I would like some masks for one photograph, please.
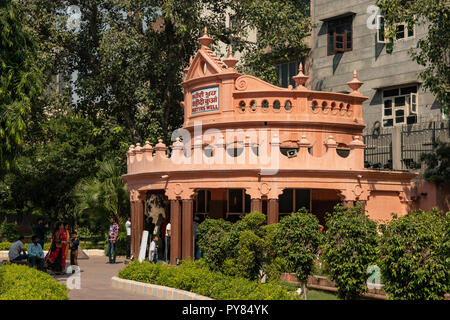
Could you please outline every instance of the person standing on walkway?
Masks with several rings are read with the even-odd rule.
[[[158,248],[157,241],[158,243],[158,238],[156,235],[153,239],[153,240],[150,245],[149,254],[149,258],[150,262],[157,263],[158,259]]]
[[[38,238],[38,242],[41,246],[43,250],[44,249],[45,239],[46,234],[48,230],[48,224],[44,225],[43,223],[43,219],[41,218],[40,217],[37,223],[34,228],[34,233]]]
[[[66,262],[66,247],[68,246],[69,242],[63,223],[57,223],[55,232],[53,234],[51,246],[45,258],[45,262],[49,268],[53,270],[57,274],[63,274],[65,270]]]
[[[70,264],[73,265],[78,265],[77,261],[78,253],[79,241],[77,237],[77,232],[73,231],[71,235],[70,248]]]
[[[125,224],[126,228],[127,240],[127,246],[126,259],[130,259],[131,255],[131,217],[128,217],[127,221]]]
[[[171,236],[171,226],[170,219],[165,228],[165,260],[168,261],[170,260],[170,254]]]
[[[32,242],[28,246],[28,259],[29,263],[31,263],[32,267],[37,267],[38,270],[43,270],[44,260],[44,254],[41,246],[38,242],[39,238],[35,234],[32,238]]]
[[[118,225],[115,217],[111,217],[110,221],[111,223],[108,234],[107,245],[107,255],[109,258],[109,262],[107,263],[114,264],[115,264],[116,260],[116,253],[115,246],[119,231],[119,227]],[[112,252],[112,257],[111,254],[111,250]]]

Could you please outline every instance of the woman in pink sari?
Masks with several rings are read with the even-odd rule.
[[[64,229],[64,223],[58,223],[57,228],[53,234],[52,241],[50,249],[45,258],[46,263],[48,268],[52,270],[57,274],[64,274],[66,257],[66,250],[68,243],[67,233]]]

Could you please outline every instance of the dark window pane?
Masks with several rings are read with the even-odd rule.
[[[401,97],[396,97],[395,100],[395,106],[397,107],[401,106],[405,106],[406,100],[407,99],[403,96]]]
[[[352,49],[352,42],[350,41],[348,41],[346,47],[348,49]]]
[[[329,52],[330,54],[334,53],[334,36],[332,33],[329,37]]]
[[[198,191],[197,200],[197,211],[195,212],[204,213],[206,212],[205,201],[205,190],[200,190]]]
[[[417,115],[411,115],[407,117],[407,124],[412,124],[417,123]]]
[[[392,100],[385,100],[384,103],[384,115],[387,116],[391,116],[392,114]]]
[[[293,189],[284,189],[283,193],[279,196],[279,212],[282,213],[292,213],[293,211]]]
[[[396,123],[404,123],[404,110],[402,109],[395,111]]]
[[[305,207],[309,212],[310,210],[310,190],[308,189],[295,189],[295,211],[298,211],[300,208]]]
[[[389,97],[399,95],[399,90],[397,87],[396,89],[386,90],[383,91],[383,96],[385,97]]]
[[[280,67],[282,68],[281,75],[281,87],[283,87],[287,88],[288,84],[288,65],[289,64],[285,63]]]
[[[229,197],[228,201],[229,207],[229,212],[232,213],[242,213],[243,205],[243,192],[242,194],[243,189],[229,189]]]
[[[384,17],[379,17],[379,28],[380,28],[378,33],[379,35],[378,39],[380,42],[384,42],[385,41],[384,28],[385,28],[384,23]]]
[[[414,35],[414,28],[411,29],[413,30],[408,29],[408,37],[413,37]]]
[[[393,125],[393,119],[385,119],[383,123],[383,126],[386,127],[392,127]]]
[[[251,205],[251,200],[250,195],[246,194],[245,195],[245,213],[250,213]]]
[[[296,84],[292,77],[294,77],[298,72],[298,63],[296,62],[290,62],[289,65],[289,84],[295,87]]]
[[[396,34],[396,38],[399,39],[403,39],[405,36],[405,26],[403,25],[398,25],[397,27]]]
[[[416,86],[411,86],[403,88],[400,89],[400,94],[404,95],[412,93],[417,93],[417,86],[415,85]]]

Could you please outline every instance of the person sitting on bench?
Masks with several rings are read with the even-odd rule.
[[[39,238],[35,234],[32,238],[32,242],[28,246],[28,260],[34,268],[36,265],[38,270],[42,270],[43,269],[44,261],[44,254],[41,246],[38,242]]]
[[[12,262],[16,262],[29,259],[27,253],[26,255],[25,245],[24,247],[25,240],[24,236],[20,236],[18,241],[14,242],[11,246],[9,250],[9,260]],[[23,254],[20,253],[23,252]]]

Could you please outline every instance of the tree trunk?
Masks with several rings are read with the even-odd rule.
[[[301,284],[302,290],[302,298],[303,300],[307,300],[306,289],[307,291],[306,282],[302,282]]]

